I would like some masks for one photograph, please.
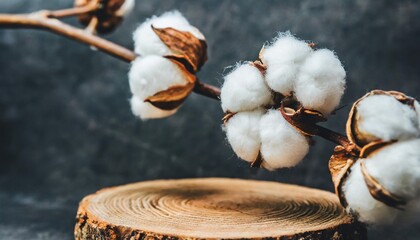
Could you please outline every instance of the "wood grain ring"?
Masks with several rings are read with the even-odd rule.
[[[230,179],[214,179],[203,179],[166,180],[143,182],[102,190],[83,199],[79,207],[75,232],[75,239],[227,239],[259,239],[264,238],[297,239],[366,239],[366,232],[364,226],[356,222],[344,211],[335,195],[328,192],[302,187],[271,182]]]

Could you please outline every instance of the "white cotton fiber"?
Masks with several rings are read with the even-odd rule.
[[[224,78],[224,83],[221,89],[221,97],[222,107],[224,112],[231,112],[250,111],[269,104],[271,100],[271,91],[266,85],[262,73],[255,67],[249,63],[245,63],[238,66]]]
[[[136,116],[140,117],[142,119],[151,119],[164,118],[172,115],[176,113],[177,109],[168,111],[159,109],[155,107],[151,104],[147,102],[145,102],[139,98],[135,96],[133,96],[130,102],[131,103],[131,107],[132,113]]]
[[[196,37],[203,40],[205,39],[202,33],[196,28],[191,25],[179,11],[170,11],[172,12],[167,12],[160,16],[159,17],[155,16],[147,20],[136,29],[133,35],[134,44],[136,53],[142,55],[158,55],[163,56],[172,54],[172,52],[160,39],[153,30],[152,26],[156,28],[166,28],[170,27],[180,31],[190,32],[192,34]]]
[[[364,99],[357,105],[358,121],[356,126],[362,133],[366,133],[382,140],[386,141],[402,139],[406,139],[419,136],[419,129],[418,125],[419,123],[417,113],[410,106],[403,104],[391,96],[385,95],[373,95]]]
[[[376,179],[388,190],[393,193],[403,197],[412,198],[416,196],[420,196],[420,139],[414,139],[395,143],[383,148],[366,161],[366,166],[370,174]]]
[[[267,83],[271,89],[284,95],[289,95],[293,90],[294,83],[298,73],[300,66],[304,60],[312,51],[311,47],[305,42],[297,39],[289,33],[281,33],[276,39],[273,44],[265,48],[263,52],[262,59],[263,63],[267,66],[266,77]]]
[[[319,111],[326,116],[328,115],[338,106],[345,89],[345,81],[346,73],[340,61],[332,51],[326,49],[322,49],[314,52],[306,59],[301,68],[295,85],[295,91],[297,99],[302,103],[305,108]]]
[[[129,82],[131,91],[134,95],[131,101],[132,110],[133,114],[143,119],[157,118],[161,118],[169,116],[175,113],[177,110],[167,111],[161,110],[146,102],[143,101],[161,91],[165,90],[174,85],[184,85],[188,83],[186,77],[176,64],[166,58],[158,56],[146,56],[144,57],[140,57],[133,61],[129,74]]]
[[[420,103],[417,101],[415,101],[415,105],[414,103],[416,114],[417,112],[418,123],[418,127],[420,130]]]
[[[260,120],[264,112],[263,110],[257,110],[250,112],[241,112],[236,114],[226,123],[225,128],[227,138],[232,148],[237,155],[237,156],[246,161],[251,162],[255,161],[259,153],[261,143],[259,134],[260,124]]]
[[[376,224],[380,225],[389,224],[393,223],[398,214],[399,210],[390,207],[374,199],[369,192],[363,177],[360,167],[360,163],[356,161],[356,164],[351,168],[351,172],[347,178],[343,186],[344,193],[346,200],[348,204],[347,211],[354,213],[358,216],[359,221],[370,224]]]
[[[296,130],[286,121],[278,110],[269,110],[262,118],[260,123],[261,151],[264,161],[263,166],[269,170],[273,170],[286,167],[292,167],[298,164],[306,155],[309,149],[308,139]]]
[[[188,83],[186,77],[179,67],[174,63],[172,61],[160,56],[145,56],[137,58],[133,63],[129,72],[129,81],[131,92],[136,96],[143,100],[157,93],[157,92],[165,90],[172,86],[177,85],[185,85]]]
[[[405,211],[401,211],[386,205],[374,199],[370,194],[362,175],[359,161],[351,168],[351,172],[343,186],[345,197],[350,211],[356,212],[362,222],[374,224],[392,224],[397,217],[402,217],[405,213],[414,211],[416,209],[409,209],[410,206],[416,206],[412,201],[419,201],[420,193],[420,139],[416,139],[400,142],[398,142],[383,148],[374,155],[365,160],[365,163],[368,173],[373,177],[387,190],[396,195],[408,200],[409,202]]]
[[[135,4],[135,0],[125,0],[125,1],[122,6],[118,10],[115,15],[121,17],[126,16],[131,13],[134,8]]]

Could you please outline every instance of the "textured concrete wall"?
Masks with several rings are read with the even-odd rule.
[[[79,44],[47,33],[31,30],[0,30],[0,239],[46,239],[71,238],[77,204],[83,196],[103,187],[150,179],[221,176],[280,181],[332,190],[327,164],[333,145],[320,139],[302,164],[295,168],[272,173],[262,170],[251,169],[237,159],[226,142],[220,127],[222,112],[217,102],[195,95],[191,96],[178,114],[168,119],[143,122],[131,116],[128,100],[130,94],[126,75],[129,65]],[[200,0],[138,0],[135,11],[118,31],[106,38],[132,49],[131,31],[146,17],[176,8],[182,11],[191,22],[202,30],[208,39],[210,58],[199,76],[210,84],[220,85],[225,67],[238,61],[255,59],[263,43],[274,37],[277,31],[290,30],[299,37],[317,42],[319,46],[334,49],[344,64],[348,74],[348,88],[342,104],[350,104],[367,91],[377,88],[398,90],[420,98],[420,3],[415,1],[332,1],[302,1]],[[43,8],[54,9],[72,6],[71,0],[0,0],[0,12],[28,12]],[[371,230],[371,239],[419,239],[419,228],[394,228]],[[348,106],[331,119],[326,125],[343,132]]]

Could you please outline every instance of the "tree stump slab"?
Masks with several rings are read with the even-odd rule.
[[[231,179],[213,179],[164,180],[143,182],[105,189],[86,197],[81,201],[77,215],[77,222],[75,228],[75,239],[219,239],[260,239],[267,238],[303,240],[308,239],[325,239],[348,240],[366,239],[366,230],[364,226],[356,221],[346,213],[339,203],[337,197],[331,193],[309,188],[272,182]]]

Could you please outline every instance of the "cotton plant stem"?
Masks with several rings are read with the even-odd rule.
[[[91,34],[95,34],[96,32],[96,28],[98,25],[99,21],[97,17],[95,15],[90,21],[88,25],[85,29],[85,31]]]
[[[96,48],[96,49],[126,62],[132,62],[138,55],[132,51],[119,45],[90,33],[88,31],[82,30],[67,24],[57,19],[51,18],[52,17],[61,17],[81,12],[83,11],[75,10],[61,10],[64,12],[57,11],[53,12],[47,11],[41,11],[28,14],[0,14],[0,28],[15,28],[38,29],[49,31]],[[198,80],[194,89],[196,93],[216,100],[220,100],[220,88],[203,83]],[[87,8],[83,10],[86,11],[91,10],[91,8]]]
[[[48,11],[41,11],[29,14],[0,14],[0,28],[25,28],[46,30],[68,38],[94,47],[101,51],[127,62],[133,61],[136,57],[135,53],[119,45],[102,38],[89,33],[85,31],[64,23],[57,19],[48,18]]]
[[[92,1],[91,3],[84,6],[79,7],[75,7],[66,9],[62,9],[54,11],[45,11],[47,12],[47,16],[51,18],[63,18],[81,15],[82,14],[93,12],[99,9],[100,7],[99,1]]]
[[[324,127],[315,124],[315,128],[314,132],[316,135],[336,144],[343,146],[346,150],[350,152],[354,150],[356,146],[349,140],[346,136],[336,132]]]
[[[221,91],[220,88],[210,85],[204,83],[197,79],[194,89],[194,92],[201,95],[214,99],[220,101],[220,95]]]

